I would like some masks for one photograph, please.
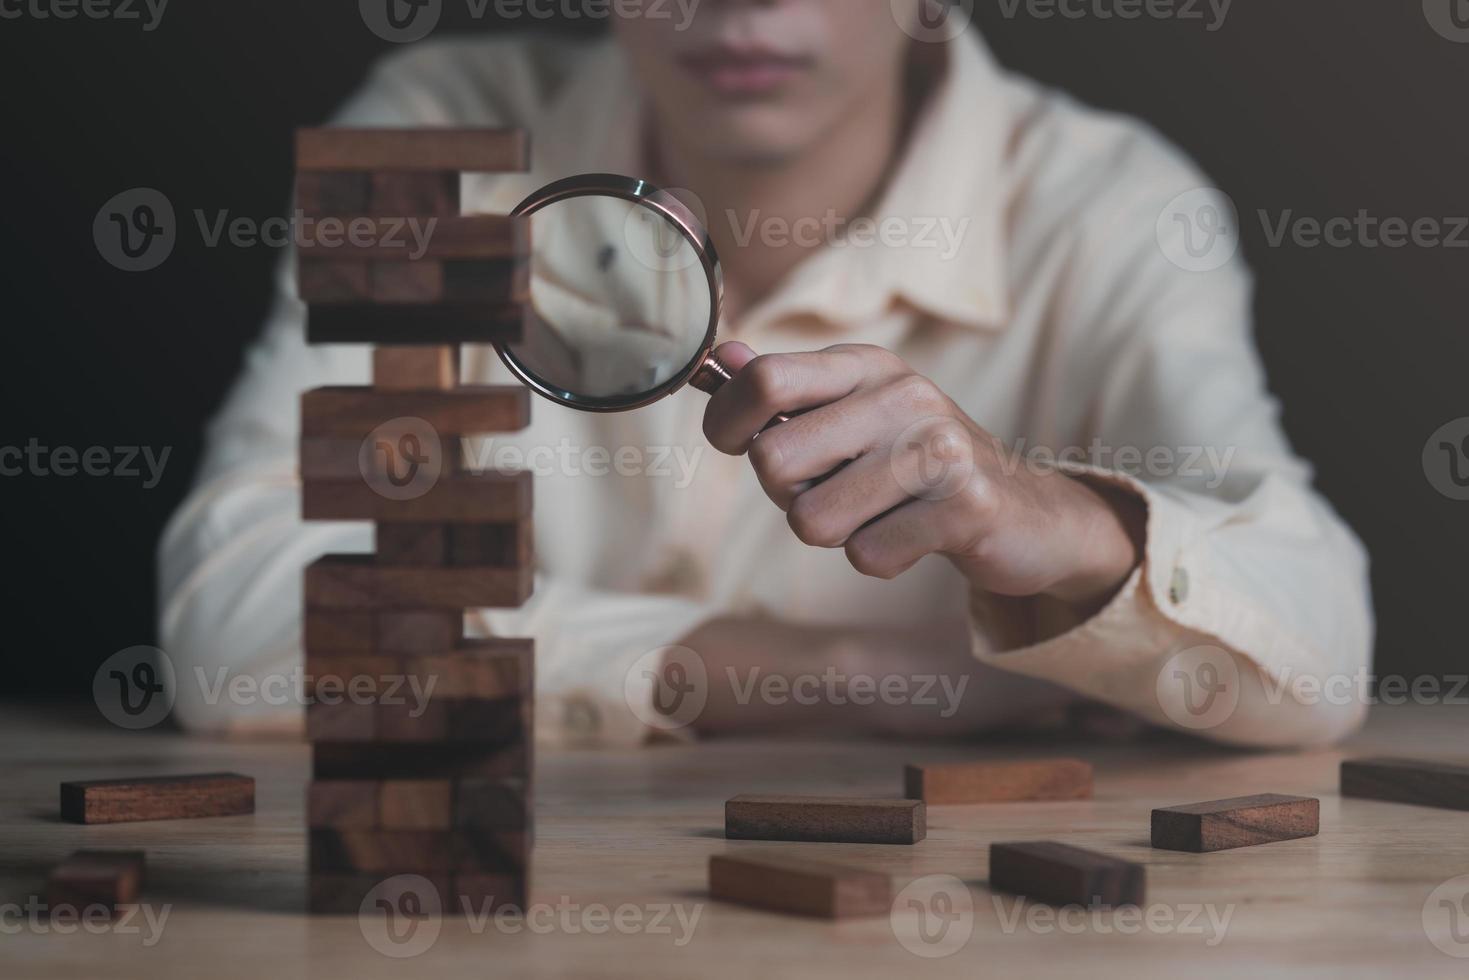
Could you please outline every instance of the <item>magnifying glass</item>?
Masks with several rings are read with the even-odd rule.
[[[640,179],[608,174],[588,174],[563,179],[539,189],[511,212],[531,220],[531,312],[521,341],[496,345],[510,372],[537,393],[564,406],[591,412],[622,412],[649,405],[689,384],[712,395],[733,373],[713,354],[723,298],[722,274],[715,248],[700,218],[678,198]]]

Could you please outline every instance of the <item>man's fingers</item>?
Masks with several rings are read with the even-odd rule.
[[[817,547],[830,548],[843,547],[851,537],[869,522],[910,499],[891,471],[885,452],[875,452],[858,458],[825,480],[798,494],[789,508],[788,521],[793,531],[803,543]]]
[[[933,501],[913,500],[853,533],[845,544],[846,556],[854,568],[862,574],[890,580],[905,571],[926,555],[942,550],[950,544],[945,539],[945,521],[939,510],[942,505]]]
[[[741,367],[733,379],[712,396],[704,417],[704,433],[714,447],[729,454],[742,454],[776,415],[801,412],[837,401],[868,382],[901,368],[901,362],[893,355],[875,348],[844,346],[813,352],[758,356]]]

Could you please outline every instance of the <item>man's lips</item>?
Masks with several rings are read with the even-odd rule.
[[[809,58],[759,50],[739,50],[720,48],[685,55],[679,58],[680,66],[722,96],[748,96],[768,94],[809,70],[814,62]]]

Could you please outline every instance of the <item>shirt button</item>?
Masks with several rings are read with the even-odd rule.
[[[1170,587],[1170,598],[1174,604],[1183,604],[1188,598],[1190,587],[1190,578],[1186,569],[1179,567],[1173,571]]]

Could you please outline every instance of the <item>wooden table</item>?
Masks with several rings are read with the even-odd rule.
[[[8,977],[370,978],[418,976],[843,977],[965,976],[1188,977],[1465,977],[1469,963],[1434,948],[1424,924],[1425,904],[1439,884],[1469,872],[1469,814],[1337,797],[1337,764],[1343,755],[1390,753],[1438,757],[1469,756],[1469,717],[1458,707],[1378,708],[1365,732],[1340,749],[1284,754],[1245,754],[1165,735],[1125,744],[1038,743],[1034,738],[964,745],[803,742],[728,742],[611,752],[542,752],[537,776],[534,914],[525,920],[482,920],[457,911],[429,924],[407,922],[387,949],[418,954],[404,959],[383,954],[385,919],[306,917],[302,805],[309,760],[304,743],[207,741],[168,732],[126,733],[57,711],[9,708],[1,712],[0,901],[21,904],[39,893],[48,866],[78,847],[144,848],[150,865],[145,900],[155,920],[135,915],[130,930],[56,935],[9,904],[0,920],[0,975]],[[930,808],[928,840],[914,846],[725,842],[721,803],[740,791],[898,795],[904,761],[1062,754],[1087,757],[1097,765],[1096,799],[1086,802]],[[756,847],[783,847],[889,872],[904,892],[897,916],[835,925],[709,902],[705,872],[709,855]],[[1150,917],[1071,916],[990,893],[985,884],[990,840],[1049,838],[1086,845],[1148,865]],[[63,780],[235,769],[258,779],[258,811],[254,816],[86,827],[58,822],[58,784]],[[1319,795],[1322,833],[1316,838],[1206,855],[1152,851],[1147,842],[1151,807],[1261,792]],[[918,911],[926,907],[929,940],[917,939]],[[1469,955],[1469,912],[1461,917],[1462,952]],[[952,951],[938,959],[909,952],[896,933],[922,952]]]

